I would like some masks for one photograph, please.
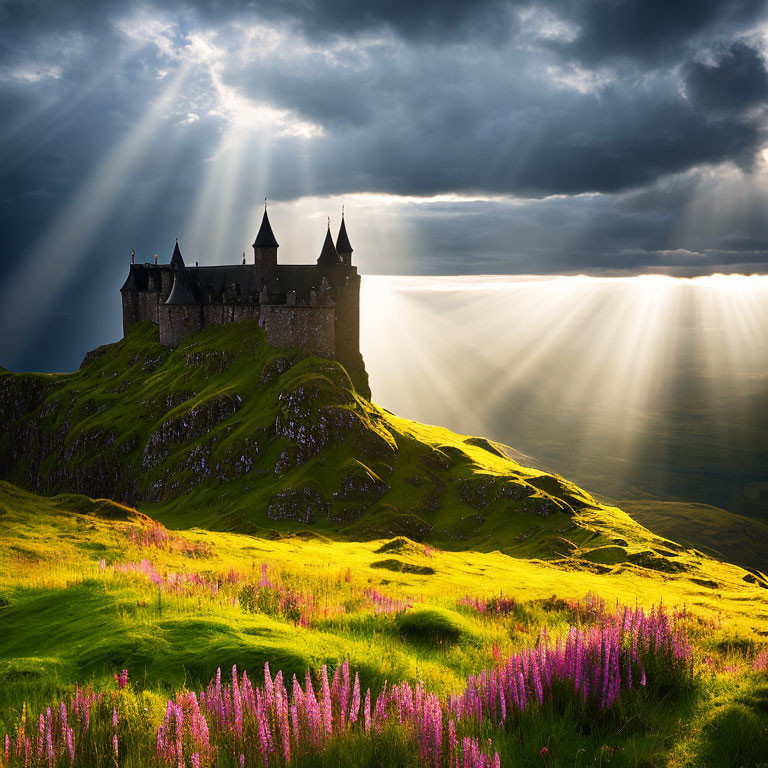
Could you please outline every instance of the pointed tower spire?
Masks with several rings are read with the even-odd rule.
[[[279,246],[271,227],[267,211],[267,201],[265,197],[265,206],[261,225],[253,245],[254,251],[254,264],[256,272],[256,283],[259,289],[272,283],[277,278],[277,250]]]
[[[188,277],[186,269],[183,262],[174,269],[173,285],[168,298],[164,304],[171,306],[178,305],[189,305],[197,303],[193,290]]]
[[[330,231],[330,218],[324,243],[319,257],[317,263],[319,265],[340,264],[342,262],[333,241]]]
[[[254,248],[277,248],[279,245],[273,233],[268,216],[266,206],[266,198],[265,201],[265,208],[260,228],[253,245]]]
[[[176,242],[172,257],[170,263],[172,268],[183,267],[185,266],[184,261],[182,257],[181,252],[179,247],[178,238],[176,238]]]
[[[344,211],[342,207],[342,217],[341,224],[336,243],[336,249],[341,260],[344,264],[351,265],[351,260],[353,249],[349,241],[346,229],[344,217]]]

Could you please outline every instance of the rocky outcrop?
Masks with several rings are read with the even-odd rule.
[[[306,524],[311,524],[328,515],[329,506],[318,489],[308,486],[296,490],[288,489],[274,494],[269,502],[267,514],[271,520],[291,521]]]
[[[151,433],[144,447],[142,458],[142,468],[145,470],[157,467],[168,458],[175,445],[186,444],[205,436],[215,427],[236,413],[242,407],[243,399],[239,394],[214,396],[194,406],[183,413],[166,420]]]
[[[191,525],[198,511],[205,524],[250,531],[311,525],[360,537],[406,536],[415,542],[433,538],[484,546],[491,534],[509,527],[508,543],[526,545],[536,536],[561,536],[577,511],[595,504],[591,497],[557,477],[523,469],[509,461],[510,474],[504,474],[503,453],[496,444],[400,420],[361,397],[343,367],[331,361],[320,361],[270,348],[257,324],[242,323],[216,327],[185,339],[174,351],[159,345],[155,326],[136,324],[122,341],[88,353],[79,372],[63,376],[18,375],[0,371],[0,410],[6,429],[0,437],[0,471],[5,479],[46,494],[68,491],[139,505],[159,504],[189,511]]]
[[[479,475],[460,484],[459,489],[459,494],[462,501],[477,510],[482,510],[497,501],[520,501],[536,494],[536,489],[527,483],[523,482],[511,482],[508,478],[492,475]]]

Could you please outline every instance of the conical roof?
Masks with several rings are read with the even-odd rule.
[[[170,263],[173,268],[185,266],[181,253],[177,238],[173,254]]]
[[[341,224],[336,243],[336,249],[339,254],[351,254],[353,250],[348,238],[343,213],[342,215]]]
[[[254,248],[259,247],[278,247],[279,245],[273,233],[268,217],[267,212],[265,208],[260,228],[253,245]]]
[[[187,274],[186,270],[183,266],[174,270],[174,280],[170,294],[165,304],[168,305],[186,305],[198,303],[194,296]]]
[[[138,290],[135,278],[135,266],[132,264],[129,269],[129,274],[120,290],[121,292],[134,291]]]
[[[342,263],[342,261],[333,242],[329,226],[320,255],[316,263],[324,265]]]

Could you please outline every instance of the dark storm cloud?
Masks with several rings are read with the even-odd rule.
[[[4,237],[0,268],[0,304],[23,288],[17,276],[61,217],[70,237],[67,253],[52,244],[50,258],[71,259],[74,265],[25,348],[10,355],[3,339],[0,363],[14,367],[71,368],[84,350],[120,333],[116,296],[131,246],[148,257],[171,247],[213,169],[226,161],[222,139],[244,133],[246,149],[225,172],[232,177],[227,213],[231,221],[216,254],[238,253],[254,234],[246,230],[255,195],[288,201],[304,196],[366,192],[413,196],[446,194],[484,198],[475,202],[402,204],[402,222],[417,232],[424,249],[396,266],[411,272],[706,271],[731,265],[750,271],[767,261],[768,242],[760,184],[751,180],[765,174],[766,37],[756,29],[766,5],[752,0],[611,0],[388,2],[265,0],[253,3],[176,1],[157,6],[113,0],[0,0],[0,228]],[[117,149],[132,162],[108,178],[110,205],[102,217],[69,211],[72,202],[115,158]],[[244,126],[231,97],[274,111],[276,125],[262,153],[260,129]],[[158,100],[185,68],[188,77],[133,156],[130,149]],[[385,239],[359,255],[366,269],[387,272],[395,267]],[[737,175],[744,203],[739,211],[729,204],[733,189],[715,183],[732,172]],[[218,225],[220,200],[196,212]],[[79,338],[77,351],[66,339]]]
[[[734,113],[758,105],[764,105],[768,97],[768,76],[763,59],[756,50],[740,41],[729,46],[719,54],[715,63],[692,63],[686,72],[685,87],[690,100],[702,112],[716,116],[722,114]]]
[[[594,63],[613,58],[635,58],[647,61],[661,61],[678,60],[685,52],[685,44],[701,36],[724,35],[743,30],[765,14],[765,0],[610,0],[581,0],[577,2],[570,0],[553,1],[552,7],[557,7],[564,16],[578,25],[579,31],[574,40],[561,46],[562,50],[585,62]]]
[[[318,43],[305,31],[311,27],[335,30],[336,40],[361,46],[355,32],[382,28],[396,34],[325,62],[319,54],[292,57],[292,51],[247,65],[233,65],[221,73],[222,81],[250,98],[285,109],[322,127],[324,134],[313,150],[317,192],[383,191],[405,194],[480,192],[537,195],[622,191],[698,166],[730,161],[747,168],[765,140],[762,120],[744,114],[746,108],[761,104],[768,89],[768,76],[760,52],[742,40],[709,44],[715,59],[702,62],[706,47],[691,51],[687,45],[703,34],[742,28],[760,15],[765,3],[704,1],[671,3],[643,0],[519,3],[453,3],[373,2],[360,6],[346,0],[311,3],[288,2],[176,4],[165,40],[179,54],[189,31],[205,22],[218,32],[217,44],[239,51],[238,24],[275,19],[299,43]],[[151,40],[133,40],[134,55],[124,62],[119,56],[126,47],[113,23],[127,14],[125,4],[35,1],[0,5],[4,61],[0,61],[0,97],[6,105],[38,93],[39,105],[12,107],[7,115],[39,110],[0,150],[7,160],[4,187],[21,193],[75,180],[93,155],[119,132],[121,117],[129,125],[153,87],[151,71],[167,65]],[[688,56],[681,77],[649,63],[643,71],[574,69],[571,56],[604,61],[615,53],[643,58],[666,48],[670,56]],[[546,28],[521,39],[532,13],[551,25],[563,20],[574,25],[553,53]],[[515,28],[518,37],[488,43],[477,30],[489,26]],[[280,195],[293,198],[301,191],[285,183]],[[77,92],[90,80],[97,81],[85,98]],[[66,136],[70,120],[80,140]],[[46,106],[47,92],[59,95]],[[575,87],[567,78],[585,79]]]
[[[190,15],[207,24],[216,25],[238,18],[255,16],[274,22],[289,21],[313,35],[348,35],[386,27],[406,39],[428,39],[471,38],[477,34],[497,36],[504,33],[511,21],[511,11],[529,4],[499,0],[429,0],[416,2],[405,0],[325,0],[318,2],[303,0],[260,0],[256,2],[238,2],[230,0],[169,0],[161,5],[162,11]],[[48,0],[9,0],[0,7],[0,22],[24,35],[43,28],[59,29],[71,26],[94,28],[106,26],[116,14],[121,14],[131,7],[141,7],[142,3],[128,3],[123,0],[59,0],[53,3]]]
[[[353,74],[346,72],[335,82],[327,71],[280,72],[266,64],[264,79],[253,79],[246,70],[231,81],[250,96],[291,108],[331,129],[316,151],[318,192],[371,191],[425,195],[457,191],[503,193],[530,196],[618,191],[647,184],[665,175],[681,172],[695,166],[730,161],[747,168],[765,139],[761,122],[742,117],[745,92],[756,87],[732,72],[730,82],[741,86],[742,97],[733,97],[731,105],[719,104],[716,115],[703,108],[696,98],[686,99],[676,83],[657,78],[652,87],[634,87],[618,82],[603,87],[596,93],[549,86],[538,76],[536,81],[508,81],[507,69],[513,56],[500,63],[492,57],[470,60],[471,54],[460,48],[413,57],[404,71],[400,63],[390,67],[386,50],[372,68]],[[767,76],[760,59],[753,76],[759,81]],[[422,74],[414,81],[412,71]]]

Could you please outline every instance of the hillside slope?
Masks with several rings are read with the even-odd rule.
[[[664,643],[639,643],[644,681],[633,687],[623,673],[618,703],[605,712],[586,706],[571,684],[554,689],[538,704],[529,683],[530,706],[499,726],[491,712],[471,732],[500,753],[502,766],[520,768],[538,764],[547,745],[547,766],[602,765],[679,768],[758,766],[768,754],[765,718],[768,617],[763,588],[744,581],[744,570],[702,557],[697,573],[666,574],[643,568],[615,566],[602,574],[576,567],[572,563],[510,557],[498,552],[444,551],[403,539],[340,542],[305,532],[274,539],[198,529],[174,532],[122,504],[70,494],[44,498],[0,481],[0,730],[12,739],[31,721],[35,727],[69,701],[76,753],[72,759],[63,739],[51,742],[59,754],[30,762],[85,767],[114,765],[113,744],[118,739],[119,765],[134,768],[167,763],[157,759],[158,734],[169,704],[204,686],[223,669],[223,683],[234,666],[259,685],[268,662],[275,680],[311,679],[344,677],[345,667],[377,696],[395,684],[416,686],[444,700],[515,654],[530,654],[543,643],[560,646],[576,636],[601,639],[609,629],[663,600],[667,613],[646,613],[642,624],[651,632],[664,632]],[[371,729],[372,743],[352,733],[296,765],[418,768],[424,765],[406,732]],[[93,692],[86,726],[71,699]],[[12,743],[0,761],[20,768],[25,762]],[[231,750],[224,744],[207,765],[231,765]],[[260,755],[248,759],[247,766],[265,765]],[[227,740],[236,729],[215,728]],[[606,762],[606,743],[617,757]],[[253,748],[250,732],[241,749]],[[701,584],[705,574],[718,588]]]
[[[717,507],[693,502],[624,499],[615,502],[637,521],[660,535],[670,538],[683,545],[701,550],[710,555],[744,567],[763,570],[768,569],[768,525],[765,521],[731,513]]]
[[[10,631],[0,638],[0,683],[10,668],[32,670],[54,664],[74,680],[98,668],[100,672],[119,665],[151,667],[151,674],[181,680],[199,661],[205,668],[200,679],[214,672],[216,664],[244,663],[247,658],[250,668],[278,659],[299,673],[311,663],[347,654],[359,665],[393,664],[381,676],[402,675],[409,651],[391,643],[389,636],[360,640],[352,630],[364,628],[338,620],[339,611],[329,607],[340,599],[350,613],[360,608],[359,599],[343,594],[350,584],[398,597],[402,604],[388,607],[387,613],[429,602],[454,608],[468,595],[484,599],[506,596],[522,606],[527,601],[543,601],[547,610],[556,611],[590,593],[604,598],[607,604],[690,606],[705,625],[719,627],[710,639],[713,644],[761,642],[768,634],[768,610],[763,589],[741,568],[700,556],[689,571],[669,574],[634,566],[616,566],[597,573],[570,560],[550,561],[511,557],[498,552],[448,551],[423,546],[402,537],[387,540],[339,541],[303,532],[270,540],[236,533],[191,529],[182,532],[167,530],[142,513],[123,505],[73,494],[42,497],[0,481],[0,617]],[[318,626],[313,631],[295,626],[295,618],[279,615],[284,624],[276,625],[265,606],[248,610],[242,583],[276,579],[279,572],[293,574],[300,589],[313,591]],[[443,655],[429,655],[407,674],[427,674],[439,688],[451,682]],[[521,638],[513,632],[503,642],[519,642]],[[203,607],[196,601],[202,590],[206,598]],[[369,641],[378,644],[373,661]],[[531,629],[536,638],[538,614]]]
[[[561,477],[518,465],[488,440],[467,437],[395,417],[358,395],[344,369],[332,361],[304,357],[270,347],[256,322],[213,328],[188,338],[174,351],[160,346],[153,323],[136,325],[123,341],[91,351],[74,374],[0,374],[0,420],[9,426],[0,441],[0,477],[45,495],[66,491],[128,503],[177,528],[194,526],[243,532],[286,532],[309,527],[348,538],[365,539],[403,535],[449,548],[495,549],[525,557],[577,559],[582,566],[598,571],[622,564],[673,573],[694,567],[697,555],[644,529],[621,510],[600,504],[587,493]]]

